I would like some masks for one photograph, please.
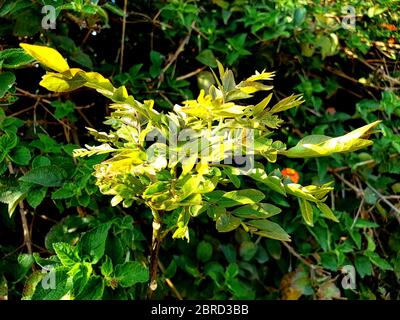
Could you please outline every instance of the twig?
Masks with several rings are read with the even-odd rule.
[[[193,22],[189,31],[185,38],[180,42],[180,44],[174,54],[169,58],[167,63],[165,67],[162,70],[160,74],[159,79],[158,87],[160,86],[162,81],[164,77],[165,72],[169,69],[172,64],[176,61],[180,54],[181,53],[183,52],[186,45],[189,42],[192,30],[195,22],[193,20]]]
[[[357,187],[341,176],[339,175],[335,172],[332,173],[345,184],[351,188],[352,190],[356,192],[357,196],[363,195],[363,190],[362,190]]]
[[[357,221],[362,209],[362,208],[364,204],[364,198],[362,198],[358,209],[356,215],[350,228],[350,230],[352,230],[354,226]]]
[[[153,218],[152,229],[153,227],[152,242],[150,252],[150,260],[149,264],[150,281],[147,293],[147,299],[152,300],[154,293],[157,288],[157,284],[158,262],[158,255],[161,244],[161,240],[162,224],[159,212],[153,210]]]
[[[348,170],[354,168],[354,169],[358,167],[369,165],[374,165],[374,167],[377,163],[378,162],[374,159],[370,159],[362,162],[356,163],[353,167],[351,166],[346,166],[335,168],[330,168],[327,170],[333,173],[336,173]],[[400,153],[397,153],[389,155],[389,160],[393,159],[399,156],[400,156]]]
[[[29,227],[26,216],[27,211],[25,209],[23,200],[21,200],[18,205],[22,223],[24,240],[24,244],[27,248],[28,254],[32,256],[32,244],[31,235],[29,229]],[[10,174],[15,174],[15,172],[11,162],[8,162],[8,167]]]
[[[398,216],[399,218],[400,214],[400,210],[396,207],[389,201],[378,191],[367,182],[365,182],[366,184],[378,197],[382,199],[382,201],[386,203],[391,209],[395,211],[397,217]]]
[[[123,11],[124,9],[124,14],[122,26],[121,46],[120,55],[120,73],[122,73],[123,67],[124,58],[125,40],[126,26],[127,8],[127,0],[124,0],[124,6]]]
[[[299,254],[295,251],[293,247],[290,246],[287,242],[283,241],[280,242],[288,249],[288,250],[291,254],[297,258],[302,262],[313,270],[317,269],[317,266],[316,266],[309,262],[305,259]]]
[[[176,288],[172,281],[168,278],[165,278],[165,281],[175,295],[178,299],[179,300],[183,300],[183,298],[182,296]],[[158,265],[160,269],[164,274],[165,272],[165,268],[161,262],[162,261],[158,261]]]
[[[199,73],[205,69],[207,67],[202,67],[200,68],[199,68],[191,72],[181,76],[177,77],[176,80],[179,81],[189,78]]]

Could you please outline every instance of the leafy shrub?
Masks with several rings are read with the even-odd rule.
[[[221,234],[209,227],[209,215],[201,214],[189,224],[190,243],[170,240],[162,242],[159,259],[162,274],[156,294],[159,299],[174,294],[178,298],[227,298],[296,299],[302,296],[319,299],[343,298],[372,299],[398,299],[399,270],[398,199],[398,132],[399,128],[398,67],[398,3],[391,1],[361,1],[352,3],[356,15],[348,19],[348,2],[342,1],[319,4],[306,1],[245,1],[223,2],[153,1],[154,6],[148,7],[146,2],[130,2],[127,7],[125,45],[121,46],[123,18],[122,1],[60,1],[49,3],[57,8],[56,28],[44,32],[41,25],[43,1],[5,1],[0,4],[0,50],[0,91],[2,143],[2,197],[0,233],[0,297],[21,298],[26,277],[36,269],[30,251],[40,252],[42,257],[54,254],[53,243],[62,242],[77,248],[85,233],[104,223],[111,225],[106,241],[121,234],[120,221],[127,213],[135,218],[133,231],[126,231],[120,256],[146,265],[152,213],[144,206],[136,203],[129,209],[118,206],[110,208],[108,198],[102,196],[92,175],[92,167],[105,161],[107,155],[72,159],[72,151],[85,143],[92,144],[92,135],[84,135],[84,127],[105,128],[101,123],[104,117],[110,115],[103,99],[81,88],[77,92],[48,94],[37,87],[38,72],[32,58],[16,47],[23,37],[30,43],[41,43],[55,47],[68,57],[69,65],[92,69],[112,79],[118,88],[121,84],[139,101],[153,99],[159,110],[171,111],[176,102],[193,99],[198,87],[206,92],[215,79],[207,67],[217,68],[217,59],[245,78],[255,69],[276,70],[274,95],[269,102],[273,105],[292,93],[293,88],[304,96],[304,105],[282,113],[283,125],[270,137],[294,146],[306,135],[342,136],[356,127],[379,120],[382,134],[368,150],[313,159],[280,158],[279,165],[257,158],[266,172],[288,182],[290,177],[305,184],[323,185],[335,178],[336,182],[329,204],[340,223],[320,219],[318,210],[313,211],[313,228],[307,225],[298,210],[298,202],[271,191],[265,182],[237,175],[241,188],[262,190],[265,201],[281,208],[283,212],[270,218],[292,236],[292,244],[252,236],[240,227],[231,233]],[[130,288],[116,287],[113,291],[105,279],[103,298],[125,299],[143,297],[147,286],[139,283]],[[344,290],[339,283],[346,266],[354,266],[357,273],[356,290]],[[223,173],[221,186],[226,193],[233,190],[228,173]],[[115,277],[115,268],[124,262],[111,256],[106,248],[106,254],[115,263],[108,279]],[[92,263],[92,275],[101,275],[101,262]],[[50,185],[43,185],[43,176],[49,177]],[[258,104],[258,93],[249,103]],[[9,218],[8,210],[19,212]],[[72,229],[71,234],[58,231]]]

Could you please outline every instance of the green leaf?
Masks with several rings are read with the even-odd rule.
[[[22,49],[17,49],[11,48],[13,49],[8,49],[1,51],[0,52],[0,64],[4,68],[17,68],[25,65],[30,63],[34,60],[30,55],[26,54],[24,50]]]
[[[103,276],[108,277],[113,273],[113,264],[111,259],[107,256],[105,256],[105,260],[102,265],[101,268],[101,272]]]
[[[51,162],[48,157],[42,156],[38,156],[34,158],[32,162],[32,168],[47,166],[48,166],[52,163]]]
[[[379,224],[375,223],[375,222],[363,219],[357,219],[356,223],[354,225],[355,228],[378,228],[379,226]]]
[[[293,22],[294,26],[299,27],[304,21],[305,20],[307,11],[306,8],[302,7],[298,7],[300,8],[296,8],[294,14],[293,18]]]
[[[245,205],[235,209],[232,213],[233,214],[241,218],[257,219],[261,219],[268,218],[277,214],[279,214],[282,210],[279,208],[271,204],[263,203],[257,203],[259,204]]]
[[[239,248],[239,253],[242,258],[246,261],[250,261],[255,255],[257,251],[258,247],[257,246],[254,242],[250,241],[245,241],[243,242],[242,242]]]
[[[20,147],[15,148],[11,154],[10,156],[11,156],[12,161],[19,165],[23,166],[28,165],[31,159],[31,155],[30,150],[26,147],[22,146],[18,146]]]
[[[205,65],[206,65],[213,68],[217,67],[217,64],[216,59],[211,49],[206,49],[202,51],[201,51],[197,57],[196,56],[196,60],[197,60]]]
[[[92,276],[88,281],[86,285],[82,291],[74,298],[77,300],[99,300],[102,298],[105,286],[104,281],[100,276]]]
[[[49,187],[54,187],[61,186],[66,178],[67,174],[63,168],[53,165],[48,166],[43,166],[34,168],[19,179],[21,181],[44,186]]]
[[[299,201],[300,209],[302,216],[307,225],[313,226],[313,209],[310,203],[306,200],[299,198],[298,201]]]
[[[32,297],[32,300],[59,300],[66,296],[71,289],[72,282],[68,281],[67,268],[57,268],[53,271],[52,271],[55,277],[55,281],[56,289],[47,288],[46,286],[43,286],[43,281],[36,286],[36,290]],[[51,274],[48,274],[49,279],[48,284],[51,284]]]
[[[325,217],[336,222],[340,222],[339,221],[332,211],[326,204],[321,202],[317,202],[316,204],[318,208],[322,213]]]
[[[375,192],[371,189],[368,186],[364,191],[364,198],[366,203],[369,204],[375,204],[379,198]]]
[[[281,194],[286,196],[286,193],[285,188],[280,178],[272,174],[268,175],[267,174],[264,170],[265,169],[257,168],[252,169],[247,175],[253,179],[262,183],[266,185],[273,190]]]
[[[129,262],[125,262],[124,264],[117,265],[115,269],[115,276],[119,282],[122,287],[130,287],[138,283],[143,283],[149,281],[149,272],[147,268],[140,263],[136,261]]]
[[[251,220],[245,223],[249,225],[256,228],[260,230],[254,232],[255,234],[273,239],[283,241],[291,241],[289,236],[283,228],[276,223],[266,220]]]
[[[85,233],[84,234],[79,244],[80,248],[80,252],[82,257],[86,256],[90,256],[93,264],[97,263],[101,259],[104,254],[106,241],[110,227],[111,226],[108,222],[97,227],[96,228]]]
[[[236,188],[240,188],[241,182],[241,181],[238,176],[233,173],[232,171],[233,171],[231,167],[227,167],[223,170],[226,175],[227,175],[229,179],[233,184]]]
[[[79,295],[85,288],[93,271],[93,268],[91,264],[87,262],[77,262],[79,263],[75,263],[69,271],[68,274],[72,280],[73,284],[72,297],[75,296]]]
[[[0,73],[0,98],[3,98],[4,96],[11,87],[12,87],[16,80],[16,78],[14,74],[10,72],[2,72],[4,73]]]
[[[282,251],[281,248],[281,244],[279,241],[273,240],[269,240],[267,241],[266,242],[266,248],[269,254],[276,260],[277,260],[281,259],[281,255]]]
[[[314,202],[319,202],[307,189],[299,184],[291,183],[290,183],[286,185],[285,186],[287,193],[291,194],[301,199],[302,199]]]
[[[65,186],[53,192],[51,196],[51,199],[55,200],[66,199],[73,197],[75,194],[75,193],[72,187],[68,182]],[[76,191],[76,188],[75,189]]]
[[[10,185],[0,186],[0,202],[2,202],[8,204],[8,212],[10,217],[11,217],[19,203],[21,201],[25,198],[30,188],[25,184],[23,185],[19,184],[17,185]]]
[[[371,262],[378,267],[383,270],[388,270],[392,271],[393,269],[389,262],[379,256],[377,253],[373,252],[367,252],[366,254]]]
[[[28,203],[32,208],[36,208],[37,207],[41,204],[45,197],[47,192],[47,187],[40,187],[38,188],[34,188],[29,191],[27,195],[26,199]]]
[[[124,17],[125,15],[124,11],[115,5],[110,2],[106,2],[102,7],[121,17]]]
[[[197,259],[201,261],[202,262],[206,262],[210,260],[212,256],[213,250],[212,246],[209,242],[203,241],[202,241],[198,244],[196,252]]]
[[[265,196],[261,191],[253,189],[243,189],[245,190],[232,191],[225,193],[218,201],[218,205],[224,207],[229,207],[236,206],[242,204],[250,204],[257,203],[261,201],[265,198]]]
[[[50,104],[55,108],[55,112],[54,114],[56,118],[60,120],[73,113],[74,111],[75,105],[73,102],[69,101],[61,102],[63,101],[54,101]]]
[[[66,267],[70,267],[74,266],[77,262],[80,262],[80,259],[77,250],[70,245],[70,244],[63,242],[59,242],[57,243],[53,243],[53,248],[57,256],[60,260],[61,263]]]
[[[242,221],[238,218],[228,214],[221,214],[218,218],[216,222],[216,229],[220,232],[229,232],[238,228]]]
[[[370,260],[365,256],[356,256],[354,261],[356,270],[359,274],[361,278],[364,278],[366,276],[372,275],[373,270],[372,267]]]

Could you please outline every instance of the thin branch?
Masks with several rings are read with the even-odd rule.
[[[18,205],[21,218],[24,240],[24,244],[27,248],[28,254],[32,256],[32,243],[29,225],[27,221],[26,215],[27,211],[25,208],[23,200],[21,200]],[[10,174],[15,174],[15,172],[11,162],[8,162],[8,167]]]
[[[179,291],[178,291],[173,283],[169,278],[165,278],[165,281],[175,295],[178,299],[179,300],[183,300],[183,298]],[[165,272],[165,268],[161,262],[162,261],[158,261],[158,265],[160,269],[164,274]]]
[[[199,73],[205,69],[207,67],[203,67],[199,68],[191,72],[184,75],[180,76],[175,79],[178,81],[183,80],[191,77]]]
[[[172,64],[176,61],[179,56],[184,50],[184,49],[188,42],[189,42],[193,27],[195,22],[193,20],[193,22],[189,31],[185,38],[180,42],[180,44],[174,54],[169,58],[167,63],[165,67],[163,68],[159,77],[159,80],[158,87],[160,86],[162,81],[164,77],[165,72],[169,69]]]
[[[150,300],[152,299],[157,288],[158,260],[158,255],[161,244],[161,240],[162,224],[159,212],[153,210],[153,220],[152,227],[153,231],[152,238],[152,242],[150,250],[149,265],[150,280],[147,293],[147,299]]]
[[[127,0],[124,0],[124,6],[123,11],[124,9],[124,14],[122,26],[121,46],[120,55],[120,73],[122,73],[124,60],[125,41],[126,26],[127,8]]]
[[[399,217],[400,215],[400,210],[396,207],[389,201],[387,200],[385,196],[384,196],[367,182],[365,182],[368,187],[380,198],[381,198],[383,202],[384,202],[395,212],[397,217]]]

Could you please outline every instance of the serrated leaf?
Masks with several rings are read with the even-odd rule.
[[[102,257],[104,255],[106,242],[109,230],[111,225],[108,223],[99,226],[94,229],[87,232],[83,235],[81,240],[79,244],[80,250],[80,254],[82,257],[86,256],[90,257],[93,264],[97,263]]]
[[[7,92],[13,85],[16,80],[16,79],[15,75],[11,72],[2,72],[4,73],[0,73],[0,98],[3,98],[4,96]]]
[[[8,204],[8,212],[10,217],[11,217],[19,203],[21,201],[25,198],[30,188],[30,187],[24,184],[25,185],[17,184],[19,185],[5,186],[0,186],[0,202],[2,202]]]
[[[101,272],[103,276],[108,277],[112,274],[114,269],[113,268],[113,264],[111,259],[107,256],[106,256],[104,261],[101,267]]]
[[[69,184],[66,184],[65,186],[53,192],[51,196],[51,199],[55,200],[66,199],[73,197],[75,194],[74,190],[71,188]]]
[[[28,165],[31,159],[31,155],[30,151],[27,147],[21,146],[14,149],[11,155],[12,160],[17,164],[23,166]]]
[[[82,290],[75,298],[77,300],[99,300],[102,298],[104,291],[105,283],[104,285],[104,280],[99,276],[92,276],[88,281],[84,288]]]
[[[356,270],[359,274],[361,278],[364,278],[365,276],[372,275],[373,270],[372,267],[370,260],[365,256],[356,256],[354,261]]]
[[[47,187],[42,187],[40,188],[35,188],[30,190],[27,195],[26,199],[28,203],[32,208],[36,208],[37,207],[41,204],[45,197],[47,192]]]
[[[24,50],[22,49],[16,48],[18,49],[11,48],[13,49],[8,49],[1,51],[0,52],[0,64],[4,68],[17,68],[25,65],[30,63],[34,60],[30,55],[26,54]]]
[[[68,281],[67,268],[63,267],[64,268],[55,268],[54,271],[49,271],[54,274],[50,274],[44,275],[50,277],[47,284],[44,277],[42,282],[37,284],[35,292],[32,297],[32,300],[60,300],[68,294],[72,287],[72,283]],[[56,286],[55,289],[51,289],[51,287],[44,286],[43,284],[51,285],[51,277],[53,276],[55,277],[54,282]]]
[[[28,172],[18,180],[30,183],[44,186],[49,187],[54,187],[61,186],[67,176],[65,170],[60,167],[53,165],[45,166],[37,167]]]
[[[62,264],[66,267],[71,267],[77,263],[78,262],[80,262],[80,259],[76,249],[71,246],[70,244],[64,242],[60,242],[58,243],[53,243],[53,248],[57,256]]]
[[[119,283],[123,287],[130,287],[138,283],[143,283],[149,281],[149,272],[147,268],[140,263],[136,261],[126,262],[115,267],[115,276]]]

